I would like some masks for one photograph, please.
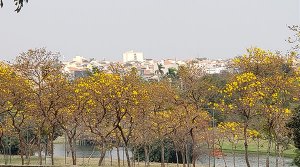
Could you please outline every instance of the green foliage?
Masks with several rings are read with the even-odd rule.
[[[294,161],[295,165],[300,166],[300,150],[299,152],[300,146],[300,106],[299,106],[295,109],[294,113],[293,117],[292,117],[290,122],[286,125],[291,129],[294,142],[295,147],[299,149],[297,151],[297,155],[294,159]]]
[[[19,143],[18,138],[14,137],[11,137],[6,136],[2,137],[0,146],[0,150],[1,154],[5,154],[4,153],[8,155],[9,154],[13,155],[17,155],[19,151]]]
[[[155,72],[158,74],[163,75],[164,73],[162,69],[166,68],[161,64],[157,64],[158,70]]]
[[[294,164],[298,166],[299,167],[300,167],[300,151],[298,150],[297,149],[297,154],[295,158],[294,159]]]
[[[177,162],[176,155],[175,147],[174,146],[170,140],[166,140],[164,141],[164,145],[165,151],[164,149],[165,155],[165,162],[171,163],[175,163]],[[149,157],[150,162],[161,162],[161,148],[160,141],[154,141],[150,146],[151,149]],[[137,151],[137,154],[139,154],[139,157],[140,161],[145,161],[145,156],[144,147],[140,147]],[[182,155],[180,151],[177,152],[178,156],[178,163],[182,163]],[[136,155],[135,157],[136,161],[138,159],[138,155]],[[189,163],[190,161],[191,163],[191,155],[190,157]],[[190,155],[192,154],[190,153],[188,154]]]
[[[296,148],[300,149],[300,106],[296,108],[293,116],[287,126],[292,130],[294,143]]]
[[[86,75],[87,76],[91,76],[98,73],[102,72],[102,71],[99,67],[93,66],[92,69],[89,69],[85,71]]]
[[[168,68],[168,70],[167,74],[166,74],[168,78],[174,79],[178,79],[177,70],[178,69],[172,68]]]

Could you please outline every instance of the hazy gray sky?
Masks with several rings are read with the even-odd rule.
[[[220,58],[228,58],[244,53],[247,47],[256,46],[272,50],[286,50],[291,47],[285,41],[291,34],[286,25],[300,24],[300,7],[299,0],[29,0],[29,4],[26,4],[19,14],[14,12],[13,0],[5,0],[4,8],[0,9],[0,59],[11,60],[19,53],[30,48],[45,47],[52,51],[59,51],[67,60],[77,55],[89,58],[116,60],[121,60],[123,51],[132,50],[144,52],[145,57],[157,59],[166,58],[186,59],[195,57]]]

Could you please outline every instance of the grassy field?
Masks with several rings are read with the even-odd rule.
[[[296,154],[296,149],[293,145],[289,145],[289,146],[285,151],[284,149],[283,155],[284,157],[293,158]],[[257,142],[251,141],[250,141],[248,145],[249,151],[250,153],[257,154]],[[261,142],[260,140],[260,144],[259,153],[262,154],[266,154],[267,152],[267,142],[266,140],[262,140]],[[223,142],[225,143],[222,146],[223,152],[227,153],[231,153],[231,143],[227,142]],[[240,153],[244,153],[244,145],[243,141],[240,141],[237,145],[236,152]],[[275,155],[275,149],[273,144],[271,150],[271,155]]]

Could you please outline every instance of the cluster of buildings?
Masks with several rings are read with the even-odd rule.
[[[137,70],[141,77],[147,79],[151,79],[158,80],[160,76],[168,74],[170,70],[174,71],[178,70],[179,66],[188,64],[192,64],[200,69],[205,73],[214,74],[223,72],[227,70],[227,60],[212,60],[205,58],[198,58],[190,60],[176,60],[172,59],[156,60],[144,58],[144,54],[141,52],[136,52],[132,50],[127,52],[123,53],[123,61],[117,62],[112,62],[104,60],[87,59],[80,56],[76,56],[72,61],[64,62],[65,67],[64,68],[64,72],[71,74],[74,77],[81,77],[86,75],[88,71],[92,71],[95,68],[102,70],[106,72],[111,72],[111,67],[116,66],[125,72],[134,68]]]

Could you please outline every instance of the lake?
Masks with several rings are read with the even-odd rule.
[[[100,153],[97,149],[93,150],[93,146],[81,146],[77,145],[76,148],[76,153],[78,158],[87,158],[91,156],[91,157],[96,158],[94,157],[99,157]],[[65,155],[65,145],[63,144],[54,144],[54,155],[64,157]],[[242,154],[236,154],[236,167],[246,167],[244,155]],[[284,158],[284,163],[282,159],[278,159],[280,163],[279,166],[292,167],[291,162],[292,164],[292,159],[290,158]],[[251,166],[258,166],[258,163],[256,154],[250,154],[249,159]],[[225,160],[227,164],[227,167],[233,167],[233,159],[232,155],[229,153],[225,156]],[[209,158],[207,156],[203,156],[198,159],[198,164],[204,165],[208,165]],[[224,160],[221,158],[216,158],[215,162],[217,167],[221,167],[224,166]],[[266,158],[266,156],[260,155],[260,159],[259,163],[261,167],[265,166]],[[116,148],[114,148],[111,153],[113,159],[117,159],[117,152]],[[275,166],[275,157],[270,156],[270,167]],[[119,152],[121,160],[123,160],[123,156],[126,160],[126,155],[123,155],[123,148],[121,147]],[[109,150],[106,154],[106,158],[110,158],[110,153]],[[211,156],[211,166],[213,163],[213,159]],[[131,152],[130,151],[130,156],[132,156]]]

